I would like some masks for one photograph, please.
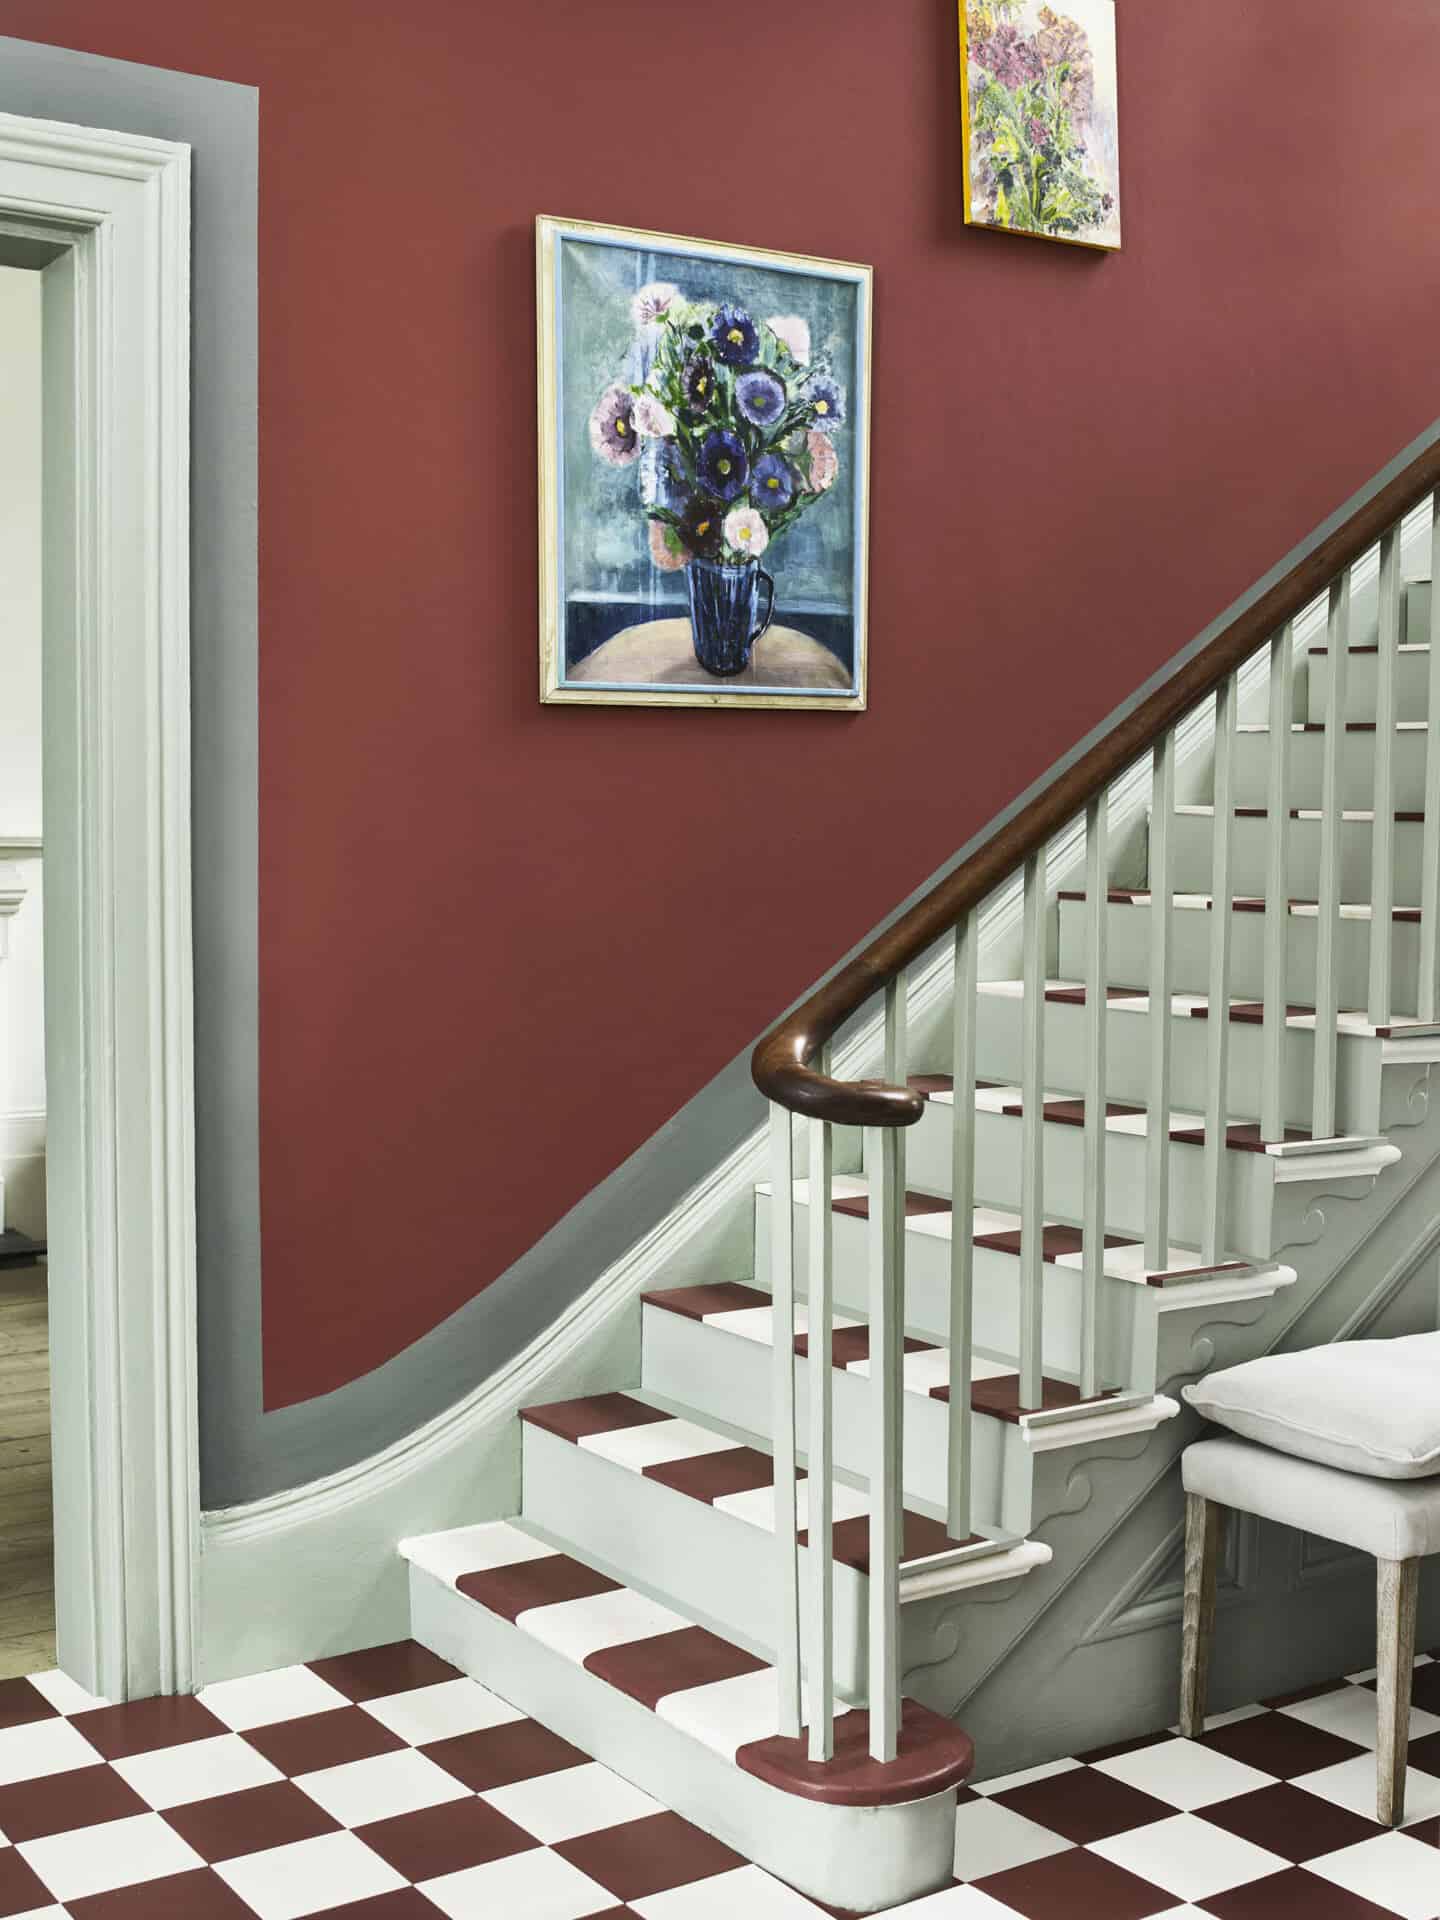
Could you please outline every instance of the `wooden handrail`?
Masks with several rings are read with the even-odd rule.
[[[824,1076],[809,1064],[850,1017],[1016,872],[1121,774],[1253,655],[1286,622],[1294,619],[1408,511],[1440,487],[1440,441],[1430,445],[1071,766],[987,841],[759,1042],[752,1059],[753,1081],[770,1100],[808,1117],[846,1126],[901,1127],[917,1123],[925,1109],[925,1097],[914,1089],[872,1081],[847,1082]]]

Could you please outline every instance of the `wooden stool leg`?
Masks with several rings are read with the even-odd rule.
[[[1227,1510],[1202,1496],[1187,1493],[1185,1546],[1180,1731],[1185,1738],[1198,1738],[1204,1731],[1211,1649],[1213,1640],[1217,1567]]]
[[[1377,1822],[1394,1827],[1402,1821],[1404,1812],[1411,1694],[1414,1659],[1419,1560],[1391,1561],[1382,1559],[1377,1562],[1377,1688],[1379,1736],[1377,1750]]]

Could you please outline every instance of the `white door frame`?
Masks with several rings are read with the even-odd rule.
[[[82,1685],[113,1700],[189,1689],[193,1683],[194,1601],[199,1514],[196,1376],[189,701],[189,147],[176,143],[0,114],[0,256],[44,270],[44,783],[49,1230],[58,1653],[61,1666]]]

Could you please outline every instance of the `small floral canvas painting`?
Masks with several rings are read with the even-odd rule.
[[[865,699],[865,554],[868,405],[869,268],[543,218],[538,224],[541,520],[541,695],[544,701],[858,709]]]
[[[1114,0],[1059,0],[1055,7],[1040,0],[960,0],[965,215],[967,223],[1101,249],[1117,249],[1121,246]]]

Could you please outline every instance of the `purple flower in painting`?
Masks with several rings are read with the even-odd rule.
[[[1012,24],[998,26],[992,36],[971,49],[971,56],[975,64],[989,70],[998,83],[1013,90],[1041,79],[1044,72],[1044,62],[1034,42],[1022,36]]]
[[[751,471],[750,486],[751,498],[762,511],[777,513],[788,507],[794,496],[796,481],[794,472],[786,460],[775,452],[767,452],[757,459]]]
[[[750,366],[755,359],[758,349],[758,334],[753,320],[742,308],[723,304],[717,311],[711,327],[711,341],[715,351],[726,364],[735,367]]]
[[[843,427],[845,420],[845,398],[843,390],[833,380],[820,379],[813,382],[809,388],[806,397],[814,417],[814,425],[820,432],[829,433]]]
[[[744,488],[748,477],[748,463],[744,448],[738,436],[728,429],[716,428],[709,433],[701,445],[696,463],[697,478],[701,486],[714,498],[728,503],[736,498]]]
[[[1031,145],[1036,148],[1043,148],[1049,144],[1050,135],[1045,123],[1033,115],[1027,122],[1027,135]]]
[[[692,554],[703,559],[713,559],[719,555],[722,543],[723,526],[721,514],[709,501],[696,498],[681,518],[680,538]]]
[[[739,376],[734,387],[737,407],[742,416],[753,425],[764,427],[771,425],[784,411],[786,400],[785,388],[780,380],[770,371],[756,368]]]
[[[589,435],[593,450],[600,459],[612,466],[627,466],[639,455],[640,445],[634,422],[634,397],[626,387],[616,384],[607,389],[593,411],[589,423]]]
[[[691,498],[691,489],[685,473],[683,460],[674,442],[667,442],[662,447],[658,461],[656,478],[658,503],[672,512],[682,513]]]
[[[714,401],[716,386],[714,369],[707,356],[699,354],[688,359],[682,373],[682,388],[686,402],[686,410],[692,420],[701,418],[709,411]]]

